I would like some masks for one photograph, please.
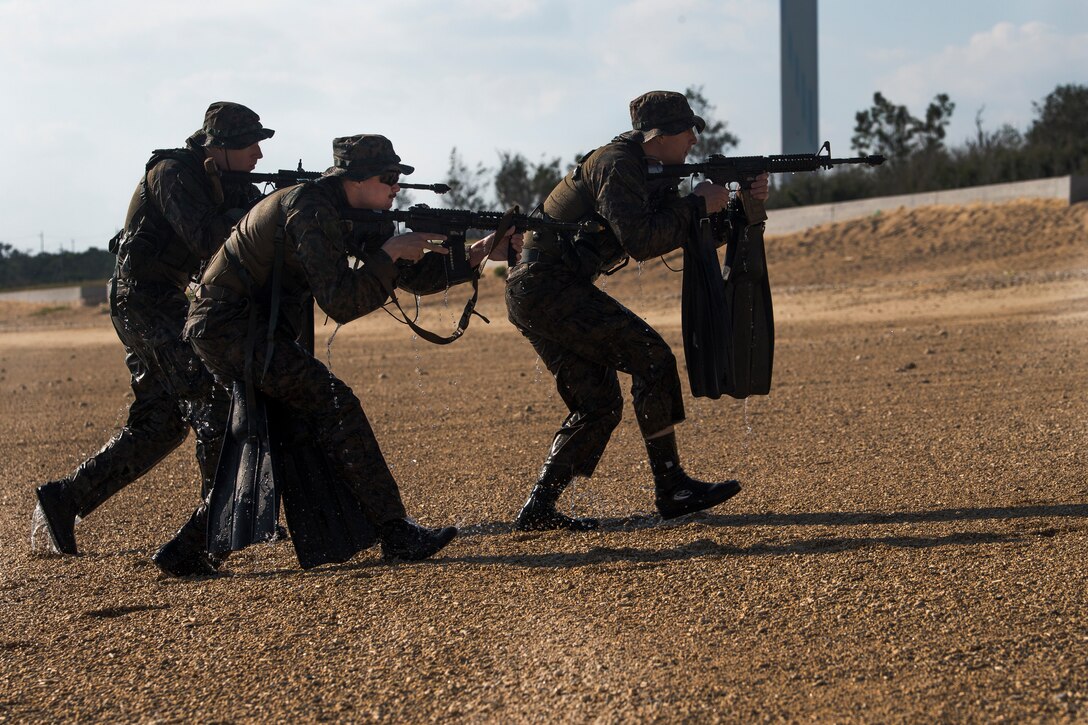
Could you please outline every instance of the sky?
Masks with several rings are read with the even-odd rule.
[[[384,133],[415,172],[410,182],[445,181],[452,147],[467,163],[495,168],[499,151],[519,152],[533,161],[570,160],[629,128],[628,101],[647,90],[699,87],[740,143],[731,154],[780,154],[779,0],[311,0],[185,0],[0,0],[0,149],[5,167],[0,180],[0,240],[26,252],[102,247],[122,224],[129,200],[152,149],[178,146],[201,125],[207,104],[219,100],[239,101],[255,110],[276,135],[261,145],[265,155],[257,172],[297,166],[320,171],[330,165],[332,138],[359,133]],[[988,131],[1007,124],[1026,131],[1037,104],[1060,84],[1088,84],[1088,0],[822,0],[819,4],[819,132],[838,156],[849,155],[855,113],[870,107],[876,91],[920,117],[936,94],[947,93],[956,105],[947,141],[956,146],[975,134],[977,114]]]

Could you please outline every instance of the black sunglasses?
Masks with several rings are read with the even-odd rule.
[[[379,181],[383,184],[391,186],[395,185],[399,182],[400,174],[395,172],[387,172],[379,175]]]

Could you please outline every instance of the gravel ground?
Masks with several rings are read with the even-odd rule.
[[[465,339],[445,349],[427,345],[380,313],[342,328],[323,355],[358,393],[399,479],[409,511],[425,525],[458,523],[463,534],[432,561],[386,566],[371,549],[347,564],[300,572],[289,543],[255,546],[230,558],[221,577],[191,581],[162,579],[148,558],[192,509],[198,486],[191,441],[77,527],[82,556],[63,558],[30,553],[32,486],[67,472],[122,425],[129,396],[122,351],[103,312],[0,304],[0,613],[0,720],[309,720],[836,721],[1088,721],[1088,485],[1085,422],[1088,417],[1088,209],[1049,201],[997,206],[944,207],[897,212],[768,241],[779,329],[772,395],[743,401],[690,400],[679,440],[686,467],[694,476],[740,478],[746,489],[715,511],[665,523],[653,514],[651,477],[629,408],[593,480],[578,482],[561,504],[605,519],[600,532],[521,534],[509,527],[564,411],[545,370],[504,318],[500,280],[488,274],[479,307],[494,323],[474,322]],[[606,288],[657,326],[680,354],[679,278],[655,261],[608,279]],[[431,327],[452,327],[463,293],[426,303],[422,319]]]

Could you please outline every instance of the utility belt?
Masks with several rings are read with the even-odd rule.
[[[607,265],[608,269],[603,269],[601,258],[592,239],[584,237],[580,234],[570,237],[545,230],[535,232],[530,246],[522,250],[521,263],[540,263],[563,266],[571,272],[592,282],[602,275],[609,276],[628,264],[628,257],[624,256],[618,263]]]
[[[548,264],[566,264],[562,256],[550,253],[538,248],[531,248],[522,250],[520,262],[526,264],[531,263],[542,262]]]

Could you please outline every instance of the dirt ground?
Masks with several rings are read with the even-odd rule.
[[[255,546],[231,558],[220,578],[165,580],[148,560],[192,509],[198,486],[191,441],[76,527],[82,555],[73,559],[30,554],[32,486],[68,472],[122,425],[129,396],[122,350],[103,311],[0,305],[0,720],[455,720],[924,722],[1088,721],[1088,400],[1088,206],[1032,201],[996,206],[938,207],[898,212],[768,240],[778,339],[773,392],[744,402],[692,400],[678,438],[687,470],[698,477],[739,477],[745,489],[715,511],[665,523],[654,515],[651,478],[629,406],[595,477],[578,483],[561,503],[604,519],[600,532],[521,534],[510,528],[564,410],[543,367],[505,319],[501,280],[488,272],[479,307],[493,324],[475,321],[464,339],[444,349],[425,344],[380,312],[344,327],[321,353],[360,396],[402,488],[408,510],[425,525],[458,523],[462,535],[432,561],[386,566],[372,549],[344,565],[299,571],[289,543]],[[605,288],[657,326],[681,357],[678,276],[656,261],[606,279]],[[427,302],[422,317],[430,327],[451,328],[465,294]]]

